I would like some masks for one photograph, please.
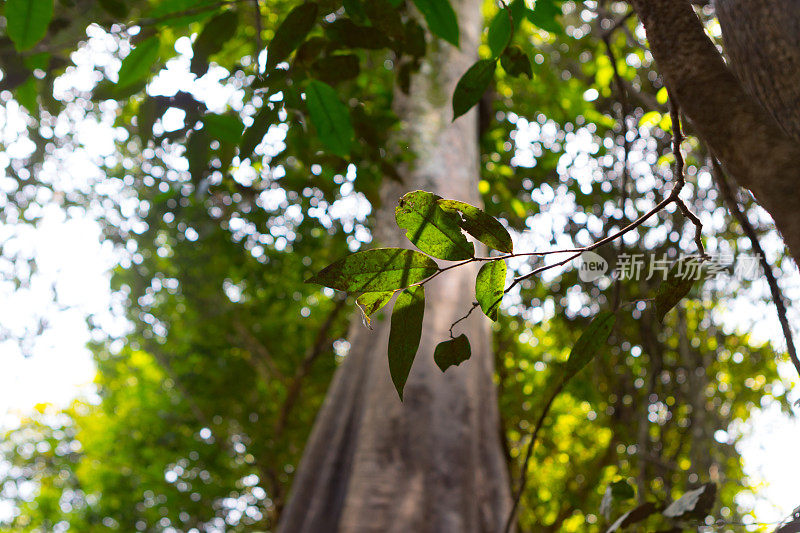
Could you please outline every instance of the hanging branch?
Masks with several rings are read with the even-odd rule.
[[[786,343],[786,349],[795,368],[800,376],[800,363],[793,338],[793,334],[788,320],[784,297],[776,279],[772,268],[767,259],[756,232],[749,220],[734,196],[724,172],[716,158],[712,157],[713,176],[724,201],[732,215],[736,218],[751,243],[752,249],[756,252],[765,275],[778,316]]]

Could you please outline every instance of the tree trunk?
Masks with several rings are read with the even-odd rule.
[[[696,131],[739,185],[749,188],[761,206],[770,214],[796,262],[800,262],[800,191],[798,187],[798,170],[800,166],[800,144],[793,136],[799,129],[792,123],[797,115],[799,81],[797,51],[798,10],[795,1],[767,0],[718,0],[725,42],[734,44],[731,57],[741,81],[726,67],[716,48],[706,35],[688,0],[630,0],[646,30],[649,45],[667,85],[692,123]],[[770,13],[780,13],[778,22],[767,23]],[[772,73],[785,72],[773,79]],[[789,31],[774,31],[782,26]]]
[[[498,410],[493,380],[493,362],[488,321],[476,312],[459,329],[468,334],[472,347],[472,359],[443,373],[434,364],[432,354],[437,343],[448,338],[448,327],[467,312],[474,298],[475,269],[457,268],[425,285],[427,301],[421,343],[401,403],[390,379],[387,356],[389,318],[373,320],[375,329],[371,332],[354,319],[351,329],[349,354],[335,375],[308,442],[292,488],[292,496],[282,515],[279,531],[286,533],[381,532],[449,533],[500,531],[510,509],[508,477],[498,432]],[[452,3],[459,16],[461,32],[460,50],[440,41],[431,42],[420,72],[412,78],[410,95],[397,94],[394,107],[402,122],[401,147],[415,156],[407,169],[402,169],[403,183],[386,182],[377,216],[376,240],[380,245],[409,246],[393,219],[397,200],[404,192],[420,189],[478,204],[477,185],[479,170],[477,119],[474,111],[452,123],[449,101],[458,79],[476,59],[482,23],[479,0],[460,0]]]

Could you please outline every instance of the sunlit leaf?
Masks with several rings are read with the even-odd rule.
[[[468,259],[474,255],[474,245],[469,242],[461,231],[457,216],[444,211],[438,204],[439,196],[423,191],[413,191],[403,196],[399,201],[395,213],[398,226],[406,231],[406,237],[422,251],[437,258],[454,261]]]
[[[531,23],[540,28],[551,33],[559,34],[563,33],[563,28],[561,24],[557,19],[562,13],[560,3],[555,0],[536,0],[535,6],[532,10],[528,10],[527,17]]]
[[[391,291],[404,288],[428,278],[438,270],[438,266],[434,260],[422,253],[412,250],[396,248],[380,248],[353,253],[330,265],[305,282],[314,283],[349,292],[376,292]]]
[[[616,320],[616,315],[610,311],[602,311],[596,315],[574,345],[571,351],[567,362],[564,367],[565,375],[570,377],[576,374],[597,355],[606,344]]]
[[[459,28],[456,14],[448,0],[413,0],[416,6],[423,15],[430,31],[434,34],[449,42],[455,46],[459,46]]]
[[[384,292],[371,292],[360,295],[356,300],[356,304],[362,313],[365,324],[371,328],[371,316],[386,305],[394,294],[394,291],[388,291]]]
[[[53,14],[53,0],[7,0],[4,5],[4,15],[6,19],[6,31],[8,36],[13,42],[17,50],[22,51],[30,49],[44,37]]]
[[[450,366],[457,366],[464,361],[468,360],[471,355],[471,349],[469,341],[465,334],[461,334],[456,338],[441,342],[436,347],[434,353],[434,361],[444,373]]]
[[[492,59],[483,59],[473,64],[461,78],[457,84],[453,97],[453,121],[468,111],[479,102],[481,98],[493,79],[496,67],[496,61]]]
[[[445,199],[440,199],[438,203],[442,209],[448,212],[455,212],[459,213],[460,227],[470,235],[490,248],[503,252],[509,253],[513,252],[513,243],[511,237],[506,229],[498,220],[476,207],[461,201]]]
[[[498,319],[498,313],[505,286],[507,267],[504,260],[496,260],[488,262],[482,266],[477,275],[476,280],[476,298],[484,314],[494,321]]]
[[[151,37],[139,43],[123,60],[118,75],[117,88],[123,88],[145,79],[150,75],[154,65],[158,61],[160,43],[158,37]]]
[[[267,58],[266,69],[270,70],[288,57],[299,45],[310,31],[316,19],[318,7],[313,1],[296,6],[287,16],[275,32],[274,36],[267,49]]]
[[[388,351],[389,366],[392,380],[402,401],[404,388],[420,343],[425,304],[425,295],[423,286],[415,286],[402,291],[396,301],[392,312]]]
[[[661,514],[669,518],[701,518],[708,514],[715,503],[717,487],[714,483],[707,483],[697,489],[688,491],[680,498],[669,505]]]
[[[323,144],[333,153],[345,158],[349,153],[355,135],[348,109],[341,101],[333,88],[323,82],[311,80],[306,89],[306,102],[311,120],[317,130],[317,134]]]

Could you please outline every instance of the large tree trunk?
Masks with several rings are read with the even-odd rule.
[[[739,184],[750,189],[760,204],[773,218],[796,262],[800,262],[800,146],[798,139],[798,90],[800,79],[798,48],[799,11],[795,0],[716,0],[725,42],[731,47],[730,54],[736,76],[726,66],[716,48],[706,35],[688,0],[630,0],[645,27],[650,47],[667,85],[692,123],[696,131]]]
[[[448,327],[468,310],[474,298],[474,269],[457,268],[425,285],[427,300],[421,343],[401,403],[390,379],[387,357],[389,319],[375,320],[372,332],[355,320],[351,329],[349,354],[337,372],[311,434],[293,486],[291,498],[283,513],[279,531],[286,533],[383,532],[448,533],[497,532],[508,515],[510,500],[506,467],[500,444],[489,327],[485,318],[475,313],[463,323],[472,345],[472,359],[443,373],[434,364],[432,354],[437,343],[448,338]],[[440,42],[432,42],[420,73],[413,77],[410,96],[397,94],[395,108],[404,125],[400,138],[402,149],[410,151],[415,158],[403,172],[404,183],[386,183],[377,217],[376,241],[381,245],[408,246],[394,221],[394,208],[401,193],[417,189],[431,190],[443,196],[478,203],[479,160],[476,116],[474,111],[452,123],[449,102],[457,81],[475,59],[482,25],[479,0],[453,1],[461,27],[461,50]]]

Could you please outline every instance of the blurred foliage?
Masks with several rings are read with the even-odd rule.
[[[35,225],[43,207],[54,200],[75,214],[97,217],[121,256],[113,281],[131,328],[123,339],[98,337],[92,347],[97,366],[96,395],[60,411],[43,406],[6,434],[1,448],[9,467],[0,470],[2,497],[14,504],[14,516],[3,526],[10,531],[269,531],[275,527],[308,433],[337,362],[347,354],[346,330],[352,302],[302,282],[314,272],[371,241],[380,181],[399,179],[395,167],[403,163],[402,132],[390,107],[395,90],[407,90],[409,76],[423,63],[426,46],[449,46],[422,28],[437,31],[406,2],[397,2],[397,17],[380,18],[360,0],[319,1],[316,19],[303,39],[282,44],[290,69],[264,54],[294,1],[58,0],[44,39],[20,52],[9,37],[0,37],[0,100],[6,116],[20,115],[33,148],[6,152],[0,222]],[[510,471],[517,478],[529,431],[546,399],[544,395],[592,315],[619,302],[623,305],[607,350],[580,372],[557,398],[534,451],[518,521],[521,531],[602,531],[633,504],[622,499],[603,517],[600,504],[609,484],[627,479],[636,489],[635,501],[670,501],[706,481],[720,486],[714,516],[731,521],[751,510],[738,508],[734,497],[747,488],[733,433],[714,439],[770,399],[785,400],[772,347],[754,345],[747,334],[723,331],[717,311],[750,283],[727,279],[699,284],[662,325],[644,299],[655,297],[657,279],[583,284],[572,269],[530,281],[508,296],[494,332],[503,439]],[[517,232],[516,250],[590,244],[649,209],[664,193],[670,180],[669,122],[664,89],[626,2],[537,0],[515,17],[506,55],[480,102],[482,193],[487,210]],[[685,144],[691,208],[704,216],[706,247],[712,253],[746,254],[750,248],[718,203],[700,143],[692,137]],[[658,258],[693,252],[693,227],[671,210],[644,224],[623,241],[597,250],[613,266],[622,253],[645,253]],[[305,105],[309,80],[325,86],[316,105],[333,107],[352,128],[353,142],[338,143]],[[86,152],[102,174],[76,187],[58,176],[71,174],[66,153]],[[115,137],[115,152],[97,155],[78,126],[82,119],[105,124]],[[510,28],[488,30],[500,9],[486,1],[487,28],[481,58],[496,57]],[[81,52],[103,60],[88,71],[90,82],[58,89],[59,80],[87,75]],[[152,80],[164,70],[205,75],[194,83]],[[525,273],[542,263],[533,259],[510,264],[513,274]],[[519,63],[522,53],[530,59],[532,81]],[[14,275],[20,257],[3,257]],[[4,137],[3,148],[12,148],[20,139]],[[184,117],[173,130],[168,115]],[[185,55],[194,35],[194,58]]]

